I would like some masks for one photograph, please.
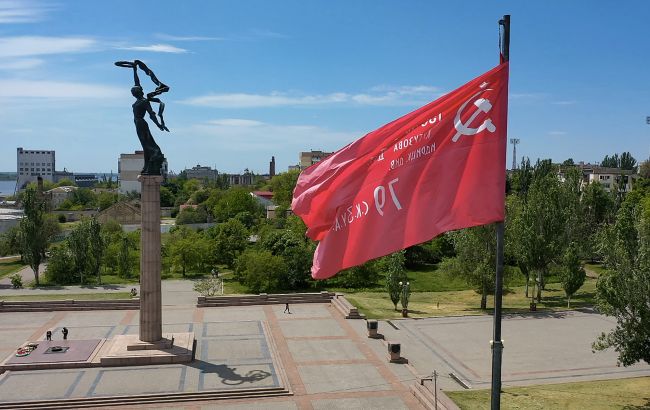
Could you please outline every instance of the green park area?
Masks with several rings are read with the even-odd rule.
[[[622,409],[629,410],[650,408],[650,377],[559,384],[504,388],[501,395],[501,408],[505,410],[579,409],[602,410]],[[445,393],[463,410],[473,410],[490,409],[490,390],[477,390],[475,391],[456,391]]]
[[[187,178],[183,173],[166,181],[161,190],[161,204],[171,205],[176,224],[162,236],[162,280],[213,281],[211,271],[219,270],[218,285],[198,286],[212,293],[223,288],[225,294],[342,291],[368,318],[398,318],[405,309],[410,317],[487,314],[492,311],[495,283],[496,229],[494,224],[447,232],[431,240],[342,271],[328,280],[316,281],[311,278],[311,267],[317,243],[308,239],[303,221],[289,212],[293,192],[299,173],[293,170],[268,179],[258,178],[253,187],[229,186],[227,179],[205,180]],[[584,184],[581,171],[569,161],[560,165],[544,159],[532,164],[526,157],[517,169],[508,174],[505,223],[503,308],[505,312],[550,311],[593,307],[617,319],[626,330],[626,311],[647,307],[648,266],[650,222],[650,178],[638,177],[631,192],[607,190],[599,183]],[[0,236],[0,255],[21,255],[28,265],[48,264],[29,286],[40,287],[74,285],[86,286],[135,284],[139,282],[140,231],[127,232],[115,220],[102,223],[92,218],[70,223],[52,215],[32,185],[18,196],[26,215],[19,226]],[[137,201],[136,196],[104,195],[78,190],[62,207],[72,209],[109,206],[111,201]],[[257,190],[270,192],[277,207],[274,218],[267,218],[265,207],[251,192]],[[616,335],[599,339],[597,348],[625,348],[629,336]],[[4,275],[21,267],[14,261],[6,261],[0,268]],[[632,363],[643,353],[634,351],[624,357]],[[649,324],[631,324],[642,332]],[[634,167],[636,161],[625,154],[626,161]],[[211,221],[203,230],[194,225]]]
[[[0,260],[0,278],[8,276],[22,269],[25,265],[21,263],[20,258],[10,258],[8,259]]]

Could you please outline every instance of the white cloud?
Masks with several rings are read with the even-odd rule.
[[[32,36],[19,36],[15,37],[10,37],[0,38],[0,57],[5,58],[26,57],[30,56],[47,55],[88,51],[97,45],[95,40],[87,37],[54,37]]]
[[[212,120],[205,123],[208,124],[218,126],[244,127],[253,127],[265,125],[263,122],[253,120],[241,119],[220,119],[218,120]]]
[[[12,59],[5,60],[0,62],[0,70],[26,70],[34,68],[39,66],[43,64],[43,60],[34,58],[29,58],[27,59],[16,59],[12,60]]]
[[[550,131],[549,130],[548,135],[555,136],[562,136],[567,134],[567,132],[563,131]]]
[[[40,21],[44,18],[44,15],[50,8],[36,2],[25,0],[0,0],[0,24],[15,23],[28,23]]]
[[[572,105],[577,104],[577,101],[573,100],[562,100],[560,101],[556,101],[552,102],[552,104],[557,105]]]
[[[125,91],[119,88],[104,85],[80,83],[49,81],[9,80],[0,80],[0,98],[50,98],[73,99],[104,98],[118,98],[125,96]]]
[[[353,94],[342,92],[326,94],[306,95],[299,95],[295,93],[289,93],[273,92],[269,94],[249,94],[245,93],[213,94],[189,98],[180,102],[191,105],[220,108],[242,108],[265,107],[299,106],[339,104],[376,105],[390,106],[426,104],[441,95],[437,87],[425,86],[403,86],[397,87],[380,86],[372,88],[368,93]]]
[[[172,53],[186,53],[188,50],[170,45],[166,44],[152,44],[154,45],[142,46],[137,46],[119,47],[116,48],[124,50],[143,51],[153,52]]]
[[[318,143],[324,149],[336,149],[360,137],[362,133],[339,132],[312,125],[295,125],[273,124],[255,120],[228,118],[226,119],[216,119],[192,125],[184,129],[175,129],[174,132],[179,135],[187,134],[189,138],[196,139],[193,143],[203,145],[221,151],[253,151],[257,150],[274,152],[281,146],[283,151],[293,151],[298,152],[308,146]]]
[[[194,36],[181,36],[171,35],[162,33],[158,33],[154,35],[162,40],[171,41],[220,41],[225,39],[221,37]]]

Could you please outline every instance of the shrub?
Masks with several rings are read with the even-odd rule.
[[[10,276],[11,283],[13,287],[14,288],[19,289],[17,288],[22,288],[23,284],[22,281],[22,277],[20,274],[16,273],[14,273],[14,274]]]
[[[235,272],[237,277],[241,278],[241,282],[248,287],[252,293],[267,292],[278,289],[280,283],[280,279],[286,276],[287,272],[287,267],[282,257],[273,255],[271,252],[264,250],[260,251],[249,249],[240,255],[237,259],[236,268]]]
[[[222,279],[218,278],[206,278],[208,279],[203,279],[195,283],[193,289],[197,292],[204,296],[213,296],[219,292],[222,288]]]

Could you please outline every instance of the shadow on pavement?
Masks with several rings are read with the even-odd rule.
[[[187,365],[196,368],[202,371],[202,373],[209,373],[216,374],[221,380],[223,384],[230,385],[240,385],[246,383],[254,383],[265,379],[271,376],[271,373],[263,370],[252,370],[243,375],[241,375],[236,372],[237,368],[228,366],[224,364],[214,364],[199,360],[194,361]]]

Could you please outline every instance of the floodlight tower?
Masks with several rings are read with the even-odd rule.
[[[516,145],[520,143],[520,139],[516,138],[510,138],[510,142],[513,146],[513,157],[512,168],[510,169],[514,170],[517,169],[516,152]]]

